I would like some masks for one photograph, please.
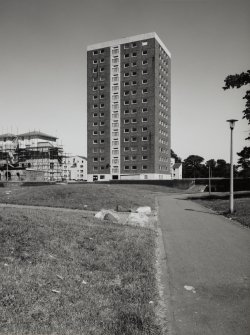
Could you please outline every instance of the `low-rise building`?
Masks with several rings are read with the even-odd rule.
[[[87,158],[83,156],[77,155],[73,156],[70,156],[64,157],[63,162],[63,179],[68,181],[72,180],[79,181],[86,181],[87,179]]]

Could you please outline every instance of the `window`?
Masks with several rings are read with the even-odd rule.
[[[104,108],[104,103],[101,103],[100,106],[100,108]]]
[[[97,68],[94,68],[93,71],[93,73],[97,73]]]
[[[135,90],[134,90],[132,91],[132,95],[134,95],[138,92]]]
[[[144,65],[148,64],[148,61],[147,60],[143,60],[142,63],[142,65]]]
[[[101,112],[100,115],[100,117],[104,117],[104,112]]]
[[[95,166],[93,168],[94,171],[98,170],[98,168],[99,167]]]
[[[101,94],[100,97],[100,99],[104,99],[104,94]]]
[[[97,117],[99,115],[97,113],[93,113],[93,117]]]
[[[137,137],[132,137],[131,140],[131,142],[137,142]]]
[[[131,119],[131,123],[137,123],[137,119]]]
[[[124,58],[129,58],[129,53],[125,53],[127,54],[124,54]]]
[[[142,55],[147,55],[147,50],[143,50],[142,53]]]
[[[100,70],[100,72],[104,72],[104,67],[101,67]]]
[[[101,58],[100,63],[104,63],[104,58]]]
[[[129,75],[130,74],[126,72],[125,74],[124,72],[124,77],[128,77]]]
[[[147,146],[142,146],[142,151],[147,151]]]
[[[124,124],[128,124],[129,123],[129,119],[124,119]]]
[[[93,96],[93,100],[95,100],[99,97],[96,95],[95,95]]]
[[[124,151],[129,151],[129,147],[124,147]]]
[[[99,88],[96,86],[95,86],[93,87],[93,91],[95,91]]]
[[[124,105],[129,105],[129,101],[127,100],[125,100],[124,103]]]
[[[125,166],[124,168],[125,170],[129,170],[129,166]]]
[[[129,67],[129,63],[125,63],[124,65],[124,69],[125,68]]]
[[[124,110],[124,114],[129,114],[129,110]]]
[[[104,49],[101,49],[100,52],[100,54],[103,54],[104,53]]]
[[[101,148],[99,152],[102,153],[104,153],[104,149]]]
[[[106,133],[104,132],[106,131],[102,130],[100,131],[100,135],[104,135]]]
[[[125,44],[124,47],[124,49],[128,49],[129,48],[129,44]]]
[[[136,127],[132,127],[131,131],[133,132],[137,132],[137,128]]]
[[[124,96],[125,96],[129,95],[129,91],[124,91]]]
[[[93,126],[97,126],[98,124],[98,122],[93,122]]]
[[[142,141],[148,141],[148,137],[147,136],[143,136],[142,139]]]
[[[97,162],[98,161],[98,157],[94,157],[93,160],[95,162]]]
[[[148,73],[147,69],[143,69],[145,70],[142,70],[142,73],[143,75]]]
[[[134,62],[132,63],[132,67],[136,66],[137,64],[138,63]]]
[[[103,90],[104,89],[104,85],[101,85],[100,88],[100,90]]]
[[[131,161],[132,159],[133,161],[137,159],[137,156],[135,155],[131,157]]]
[[[137,147],[131,147],[131,151],[137,151]]]
[[[94,103],[93,108],[97,108],[98,106],[99,105],[95,104]]]
[[[148,158],[148,156],[147,155],[143,155],[142,158],[142,160],[147,160]]]
[[[132,85],[136,85],[138,83],[136,81],[132,81],[131,84]]]
[[[136,70],[135,72],[134,70],[131,74],[132,76],[136,76],[137,74]]]
[[[133,167],[132,165],[132,170],[137,170],[137,166],[135,164]]]
[[[137,45],[134,41],[132,44],[132,48],[136,47]]]
[[[142,169],[145,170],[147,169],[147,165],[142,165]],[[146,176],[145,176],[146,177]],[[145,178],[146,179],[146,178]]]
[[[137,109],[132,109],[131,112],[133,114],[137,113]]]
[[[94,52],[93,50],[93,55],[97,55],[98,53],[98,51],[96,49]]]
[[[104,139],[101,139],[100,142],[101,144],[105,142]]]
[[[124,82],[124,86],[129,86],[130,85],[129,82]]]
[[[129,133],[129,129],[125,128],[127,129],[124,129],[124,133]]]
[[[143,98],[142,101],[142,103],[147,103],[148,102],[147,98]]]
[[[99,142],[96,140],[97,139],[93,140],[93,144],[97,144]]]
[[[148,80],[147,79],[143,79],[142,82],[142,84],[147,84],[148,82]]]
[[[146,127],[142,127],[142,130],[143,132],[148,130],[148,128]]]
[[[98,133],[95,129],[93,132],[93,135],[98,135]]]
[[[129,161],[129,156],[125,156],[124,159],[124,161]]]
[[[148,44],[148,42],[147,41],[143,41],[142,44],[142,46],[147,46]]]
[[[129,138],[125,137],[124,140],[124,142],[129,142]]]
[[[97,64],[99,62],[97,60],[93,60],[93,64]]]
[[[147,122],[148,121],[147,117],[143,117],[142,120],[142,122]]]
[[[148,89],[146,88],[147,89],[143,89],[142,92],[144,94],[148,93]]]
[[[134,99],[132,100],[132,104],[136,104],[138,102],[136,101],[138,100]]]

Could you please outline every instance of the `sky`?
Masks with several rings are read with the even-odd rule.
[[[183,159],[192,154],[200,155],[206,160],[213,158],[229,160],[230,130],[226,120],[231,118],[238,119],[234,132],[234,161],[238,160],[236,153],[250,143],[245,141],[249,128],[246,120],[242,119],[245,102],[242,98],[247,87],[223,91],[224,80],[227,75],[239,73],[250,69],[250,1],[246,0],[87,0],[0,0],[0,134],[8,132],[17,133],[38,130],[58,137],[66,153],[73,154],[86,155],[87,139],[86,117],[87,111],[86,87],[87,67],[86,56],[87,45],[155,31],[170,51],[172,57],[171,90],[171,108],[172,122],[171,148]]]

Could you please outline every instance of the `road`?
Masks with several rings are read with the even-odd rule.
[[[168,299],[170,330],[170,334],[201,335],[250,335],[250,327],[250,230],[208,209],[177,195],[158,196],[159,218],[163,241],[162,248],[165,255],[164,260],[167,273],[163,277],[166,295]]]

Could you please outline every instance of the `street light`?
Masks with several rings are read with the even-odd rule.
[[[230,213],[232,214],[234,211],[233,192],[233,131],[235,124],[238,120],[234,119],[231,119],[226,121],[229,122],[230,127],[231,131],[230,149]]]

